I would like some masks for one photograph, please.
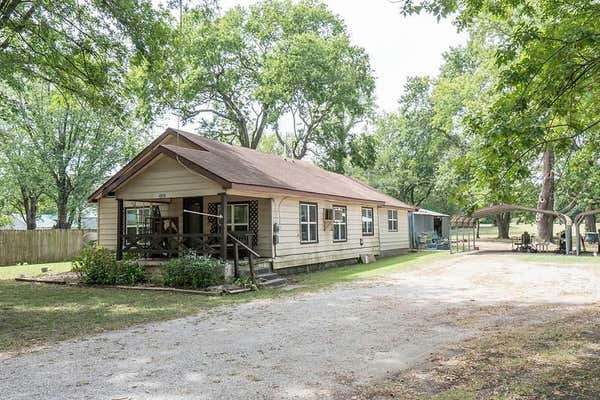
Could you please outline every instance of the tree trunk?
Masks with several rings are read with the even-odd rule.
[[[596,216],[594,215],[589,215],[585,217],[585,231],[588,232],[597,232],[596,225]]]
[[[56,229],[70,229],[71,227],[68,216],[69,215],[68,208],[68,199],[69,195],[63,190],[59,186],[59,190],[57,198],[57,222]]]
[[[511,213],[509,212],[504,212],[506,213],[501,213],[496,216],[496,224],[498,228],[498,238],[505,239],[509,239],[509,230],[511,218]]]
[[[27,230],[34,230],[37,228],[37,224],[36,220],[37,218],[37,214],[38,200],[34,198],[28,198],[25,203],[25,221]]]
[[[541,188],[538,200],[537,208],[543,210],[553,210],[554,202],[554,173],[553,169],[554,161],[554,150],[551,148],[547,148],[543,154],[542,165],[542,188]],[[536,213],[536,220],[538,236],[542,241],[550,242],[553,236],[553,228],[554,216],[540,213]]]
[[[39,200],[39,196],[31,195],[29,191],[24,187],[20,188],[21,193],[22,211],[22,215],[24,218],[27,230],[35,230],[37,227],[37,221],[36,223],[38,204]]]

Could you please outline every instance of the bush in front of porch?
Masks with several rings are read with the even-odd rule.
[[[225,283],[225,267],[222,261],[213,257],[197,255],[193,253],[188,253],[180,257],[172,259],[163,265],[162,272],[163,282],[164,286],[191,289],[198,289]]]
[[[116,260],[116,256],[115,252],[99,246],[87,247],[83,249],[81,255],[73,262],[73,271],[79,274],[83,283],[97,285],[132,285],[145,282],[146,279],[143,267],[133,260]]]

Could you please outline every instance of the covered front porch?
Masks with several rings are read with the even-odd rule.
[[[142,260],[165,260],[179,256],[189,251],[204,255],[218,257],[225,260],[234,260],[236,265],[242,260],[254,258],[268,259],[272,258],[271,213],[271,199],[234,195],[222,192],[217,194],[191,197],[162,197],[158,199],[132,198],[117,198],[117,239],[116,252],[119,259],[128,254]]]

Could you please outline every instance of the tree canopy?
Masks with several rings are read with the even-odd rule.
[[[143,59],[148,67],[153,63],[156,50],[166,36],[168,15],[166,11],[152,7],[152,2],[147,0],[89,1],[63,0],[59,1],[47,0],[1,0],[0,5],[0,80],[11,87],[19,87],[22,79],[36,79],[52,84],[61,90],[83,97],[91,103],[101,102],[112,107],[125,103],[127,98],[126,84],[127,70],[130,63],[140,65]]]
[[[202,123],[202,133],[229,142],[234,142],[246,147],[257,148],[266,131],[274,132],[286,154],[295,158],[304,158],[312,144],[324,143],[332,125],[338,126],[341,121],[357,121],[370,110],[374,83],[368,59],[364,50],[351,44],[343,21],[318,1],[267,0],[247,7],[235,7],[222,13],[204,7],[192,9],[184,13],[180,26],[174,26],[171,45],[167,48],[170,62],[163,64],[164,69],[151,69],[148,74],[138,74],[138,92],[145,100],[147,115],[151,117],[162,112],[174,111],[185,121],[197,121]]]

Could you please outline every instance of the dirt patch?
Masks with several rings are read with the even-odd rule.
[[[76,284],[80,283],[81,279],[78,273],[70,271],[69,272],[57,273],[51,273],[39,275],[32,277],[20,276],[14,280],[36,283],[72,284]]]
[[[444,352],[431,355],[428,360],[414,368],[395,375],[387,380],[363,387],[353,396],[357,399],[381,399],[398,398],[410,400],[417,399],[600,399],[600,305],[570,311],[568,315],[542,322],[520,321],[513,319],[509,329],[504,326],[489,326],[484,335],[453,346]],[[536,315],[533,309],[521,315]],[[552,312],[550,307],[542,312]]]

